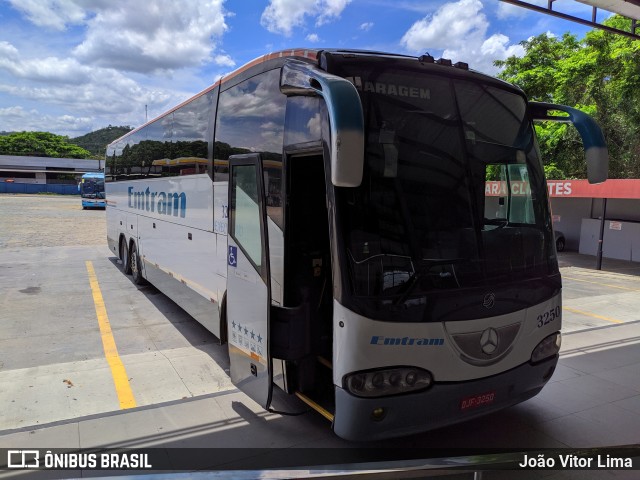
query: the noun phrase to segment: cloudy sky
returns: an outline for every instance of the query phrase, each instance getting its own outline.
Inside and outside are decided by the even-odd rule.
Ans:
[[[371,49],[410,54],[425,53],[468,62],[472,68],[494,74],[493,60],[522,54],[521,41],[545,31],[558,36],[569,30],[582,38],[587,29],[573,23],[492,0],[148,0],[0,0],[0,131],[41,130],[74,137],[110,125],[137,126],[145,122],[145,106],[151,119],[210,85],[220,76],[265,53],[295,47]],[[557,10],[590,18],[590,11],[572,0],[558,0],[555,4]],[[547,0],[527,0],[546,4]]]

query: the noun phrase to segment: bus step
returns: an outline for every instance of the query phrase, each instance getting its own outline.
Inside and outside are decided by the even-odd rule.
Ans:
[[[314,410],[321,414],[325,418],[333,423],[334,415],[322,406],[304,394],[297,391],[296,390],[295,395],[306,404]]]
[[[321,356],[317,356],[316,358],[320,364],[332,370],[333,369],[332,364],[332,362]]]

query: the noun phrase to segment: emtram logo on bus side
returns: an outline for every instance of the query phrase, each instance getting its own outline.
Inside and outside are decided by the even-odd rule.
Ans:
[[[371,337],[370,345],[402,346],[408,346],[412,345],[427,346],[439,346],[444,345],[444,338],[424,338],[402,337],[388,337],[375,335]]]
[[[149,212],[156,212],[161,215],[168,215],[179,216],[184,219],[186,217],[187,199],[186,193],[168,192],[151,192],[148,186],[144,191],[134,191],[134,186],[128,187],[128,207]]]

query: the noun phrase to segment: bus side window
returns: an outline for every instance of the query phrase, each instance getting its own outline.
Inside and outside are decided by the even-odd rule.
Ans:
[[[216,90],[212,90],[202,95],[181,107],[173,113],[171,149],[165,157],[170,159],[174,175],[181,176],[208,173],[213,176],[212,167],[209,155],[209,139],[213,137],[211,117],[215,112]]]
[[[282,208],[282,159],[285,107],[287,98],[279,89],[280,69],[274,69],[254,76],[220,93],[215,130],[214,155],[214,182],[228,181],[228,158],[232,155],[251,153],[260,153],[263,161],[263,165],[267,211],[269,218],[281,228],[283,227]],[[246,102],[249,97],[252,102]]]

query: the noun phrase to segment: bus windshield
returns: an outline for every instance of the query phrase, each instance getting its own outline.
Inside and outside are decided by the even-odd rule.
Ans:
[[[82,198],[96,198],[101,199],[105,198],[104,178],[96,177],[83,177],[80,184],[80,192]]]
[[[355,69],[346,75],[361,93],[367,133],[363,183],[357,188],[336,188],[336,199],[348,268],[350,295],[361,310],[378,318],[393,320],[394,312],[416,310],[415,319],[403,313],[402,318],[411,321],[429,321],[425,314],[430,298],[454,290],[492,287],[550,275],[557,272],[543,173],[531,123],[526,114],[527,105],[524,97],[493,82],[485,84],[461,78],[448,78],[407,71],[395,71]]]

